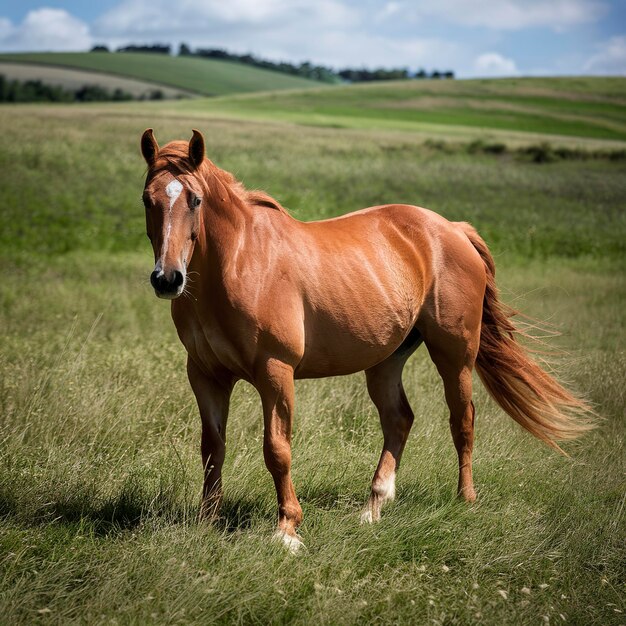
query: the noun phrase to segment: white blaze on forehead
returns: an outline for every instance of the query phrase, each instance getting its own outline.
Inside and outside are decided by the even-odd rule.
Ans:
[[[178,179],[174,178],[167,186],[165,190],[167,195],[170,199],[170,210],[173,205],[179,196],[183,189],[183,186]]]
[[[165,256],[167,252],[172,223],[172,210],[175,203],[179,197],[183,189],[182,183],[174,177],[168,184],[165,189],[167,195],[170,200],[168,217],[168,221],[164,238],[161,257],[161,267],[165,260]]]

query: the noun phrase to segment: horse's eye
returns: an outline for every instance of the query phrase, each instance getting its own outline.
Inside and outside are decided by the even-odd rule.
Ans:
[[[199,207],[202,201],[200,197],[194,195],[191,202],[191,208],[193,209]]]

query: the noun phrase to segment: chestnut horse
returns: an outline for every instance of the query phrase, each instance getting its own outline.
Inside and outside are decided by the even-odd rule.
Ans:
[[[400,204],[371,207],[338,218],[305,223],[294,219],[278,202],[262,192],[248,190],[205,157],[204,138],[196,129],[190,142],[174,141],[160,149],[150,128],[141,137],[141,151],[149,167],[143,195],[148,233],[156,261],[150,280],[158,297],[172,300],[171,313],[180,338],[188,353],[187,371],[202,419],[201,447],[204,476],[201,515],[214,516],[221,497],[221,473],[225,455],[226,425],[232,388],[239,378],[250,382],[260,393],[264,419],[264,459],[276,486],[279,513],[277,534],[292,551],[302,545],[296,531],[303,517],[291,478],[291,437],[294,408],[294,379],[343,375],[365,370],[368,392],[380,415],[384,444],[362,520],[378,521],[382,504],[395,496],[395,477],[414,416],[402,386],[402,370],[408,358],[423,341],[443,381],[450,417],[450,427],[459,462],[458,494],[471,503],[476,497],[472,477],[474,406],[472,402],[472,372],[474,365],[491,395],[510,416],[537,437],[560,450],[556,441],[574,438],[592,426],[584,415],[589,408],[541,369],[518,344],[511,311],[499,301],[494,279],[494,261],[485,243],[469,224],[451,222],[426,209]]]

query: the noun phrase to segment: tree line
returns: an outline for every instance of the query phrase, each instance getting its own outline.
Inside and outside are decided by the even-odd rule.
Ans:
[[[261,58],[251,53],[241,54],[235,54],[221,48],[198,48],[194,50],[185,43],[181,43],[178,50],[178,56],[187,56],[232,61],[252,66],[328,83],[377,81],[382,80],[435,79],[454,79],[454,72],[450,70],[441,71],[437,70],[428,71],[422,68],[413,73],[407,68],[379,68],[375,69],[361,68],[347,68],[336,70],[326,66],[318,65],[306,61],[301,63],[277,62]],[[172,55],[172,49],[170,44],[139,45],[131,44],[116,48],[116,52],[139,52]],[[109,48],[103,44],[92,47],[92,52],[110,52]]]
[[[68,89],[62,86],[45,84],[40,80],[30,80],[24,81],[7,79],[4,75],[0,74],[0,102],[18,103],[23,102],[85,102],[108,101],[126,101],[135,99],[133,95],[119,88],[109,90],[98,85],[85,85],[76,89]],[[161,90],[156,89],[145,94],[137,99],[160,99],[164,97]]]

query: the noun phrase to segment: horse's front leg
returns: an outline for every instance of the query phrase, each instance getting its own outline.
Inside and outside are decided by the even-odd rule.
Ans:
[[[293,552],[297,551],[302,543],[295,530],[302,520],[302,511],[296,496],[291,477],[291,436],[294,406],[294,372],[291,366],[276,359],[267,359],[257,376],[256,385],[262,400],[264,416],[264,457],[266,465],[273,478],[277,494],[279,519],[275,537],[280,539]]]
[[[212,519],[216,516],[222,497],[222,483],[221,474],[225,456],[226,428],[230,398],[235,380],[229,373],[221,376],[208,375],[189,356],[187,365],[188,377],[197,401],[202,422],[201,451],[204,475],[203,492],[199,515],[200,519]]]

